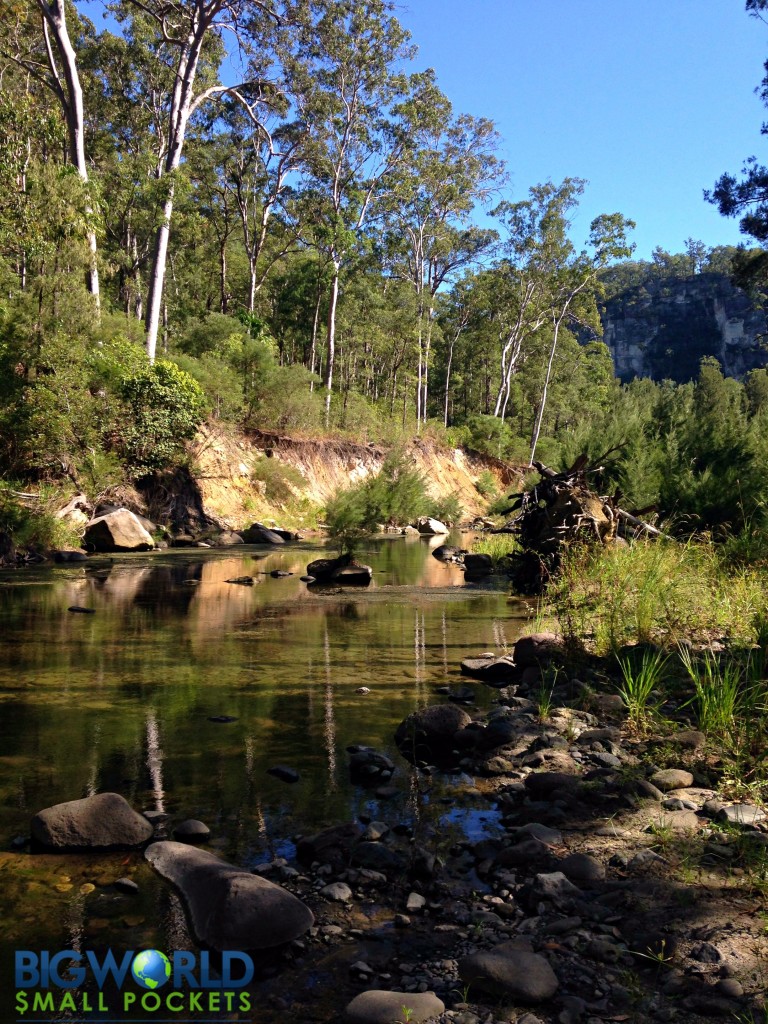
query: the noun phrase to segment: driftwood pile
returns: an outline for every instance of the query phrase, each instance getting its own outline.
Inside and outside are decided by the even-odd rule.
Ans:
[[[661,531],[637,517],[651,511],[650,507],[631,514],[620,507],[621,494],[618,490],[611,496],[599,495],[589,487],[589,478],[597,476],[604,468],[604,458],[591,464],[587,455],[581,455],[568,470],[558,473],[539,462],[532,463],[540,476],[540,481],[524,493],[509,495],[515,502],[506,512],[517,512],[498,532],[515,534],[522,549],[509,557],[510,571],[515,589],[524,595],[541,593],[549,580],[559,570],[564,546],[574,542],[596,543],[605,546],[624,542],[626,538],[643,535],[662,536]]]

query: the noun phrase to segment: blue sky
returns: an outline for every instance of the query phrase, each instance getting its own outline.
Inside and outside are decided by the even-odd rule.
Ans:
[[[701,195],[724,171],[739,172],[743,159],[753,154],[765,162],[766,139],[759,132],[768,112],[755,94],[768,53],[768,27],[745,13],[743,0],[578,0],[399,0],[397,15],[419,47],[418,66],[435,68],[439,84],[457,111],[493,118],[503,138],[503,154],[511,173],[512,199],[524,199],[530,184],[572,176],[590,181],[574,226],[574,241],[584,240],[590,220],[599,213],[618,211],[637,221],[635,258],[649,258],[655,245],[679,253],[689,235],[711,246],[742,242],[736,221],[726,220]]]

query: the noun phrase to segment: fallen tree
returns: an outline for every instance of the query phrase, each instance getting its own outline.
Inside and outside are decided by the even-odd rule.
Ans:
[[[611,496],[599,495],[589,486],[589,478],[596,476],[604,469],[604,460],[616,449],[612,449],[600,459],[591,464],[587,455],[581,454],[570,468],[559,473],[539,462],[532,463],[541,478],[530,490],[508,496],[515,501],[506,512],[517,513],[494,533],[514,533],[522,549],[509,555],[509,570],[515,588],[519,593],[534,594],[542,592],[551,576],[558,571],[565,546],[574,542],[591,543],[608,546],[642,535],[657,537],[664,536],[659,529],[638,517],[653,511],[654,507],[629,512],[620,507],[621,494],[618,490]]]

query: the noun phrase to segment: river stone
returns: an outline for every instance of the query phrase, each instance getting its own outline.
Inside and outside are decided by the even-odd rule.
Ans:
[[[490,555],[481,553],[469,553],[464,556],[464,564],[467,575],[472,576],[484,576],[493,573],[494,569],[493,560]]]
[[[267,773],[276,778],[284,782],[291,784],[297,783],[300,779],[300,775],[298,771],[290,766],[282,765],[276,765],[267,769]]]
[[[763,810],[751,804],[735,804],[720,808],[716,814],[716,821],[742,825],[754,825],[766,820],[766,812]]]
[[[45,846],[60,850],[77,849],[96,849],[139,846],[152,838],[153,827],[145,817],[135,811],[121,795],[108,792],[73,801],[57,804],[39,812],[31,819],[31,831],[33,839]]]
[[[561,635],[546,631],[519,638],[515,644],[514,649],[514,663],[522,668],[531,667],[536,667],[558,657],[562,657],[564,650],[564,641]]]
[[[398,1021],[408,1021],[412,1024],[417,1024],[444,1013],[446,1005],[431,991],[416,993],[407,993],[372,989],[358,994],[345,1008],[345,1018],[348,1024],[391,1024]]]
[[[239,532],[244,542],[248,544],[258,544],[281,545],[285,544],[284,538],[277,532],[266,527],[262,523],[255,522],[245,529]]]
[[[314,861],[323,864],[330,864],[334,871],[338,872],[349,866],[352,851],[362,834],[363,828],[354,822],[329,827],[314,835],[302,837],[297,844],[297,857],[301,863],[310,866]]]
[[[576,852],[563,859],[558,866],[569,880],[577,882],[592,882],[605,880],[605,866],[588,854]]]
[[[558,981],[549,963],[543,956],[518,948],[511,943],[503,943],[489,950],[474,953],[459,959],[458,970],[461,981],[485,993],[506,997],[511,996],[521,1004],[534,1005],[552,998],[558,989]]]
[[[306,565],[306,574],[314,578],[316,582],[323,584],[334,583],[356,585],[368,585],[371,581],[373,573],[372,567],[355,562],[351,555],[343,555],[332,559],[325,558],[316,560]]]
[[[122,508],[90,521],[85,531],[83,541],[88,550],[100,552],[141,551],[154,548],[155,544],[153,537],[144,527],[137,516],[129,510]]]
[[[228,548],[243,545],[244,541],[241,535],[233,531],[224,531],[215,539],[216,546]]]
[[[430,517],[420,517],[413,525],[421,535],[444,535],[450,532],[449,528],[441,522]]]
[[[410,761],[423,760],[442,760],[454,751],[456,735],[467,727],[473,721],[465,711],[454,704],[449,703],[429,706],[411,713],[399,725],[395,734],[395,741],[403,756]]]
[[[332,902],[349,903],[352,899],[352,890],[345,882],[333,882],[323,887],[320,891],[320,895]]]
[[[549,772],[534,772],[526,776],[524,783],[525,787],[535,799],[547,799],[556,791],[572,793],[579,787],[579,777],[562,772],[551,771]]]
[[[693,775],[689,772],[681,769],[664,769],[653,774],[650,778],[650,782],[663,792],[667,792],[692,786],[694,781]]]
[[[461,556],[461,549],[449,545],[443,544],[435,548],[432,552],[432,556],[438,560],[445,561],[456,559]]]
[[[505,686],[520,679],[520,672],[510,657],[501,657],[491,654],[487,654],[464,659],[461,663],[461,670],[463,674],[479,679],[491,686]]]
[[[209,827],[199,820],[195,819],[187,819],[178,824],[173,830],[173,835],[179,842],[188,844],[205,842],[211,835]]]
[[[195,936],[200,943],[217,950],[256,950],[280,946],[304,934],[314,923],[314,915],[302,902],[282,887],[234,866],[209,853],[175,842],[157,842],[147,848],[145,856],[159,874],[173,884],[182,895]]]

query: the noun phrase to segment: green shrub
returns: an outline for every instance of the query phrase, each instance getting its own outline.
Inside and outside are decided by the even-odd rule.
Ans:
[[[386,459],[379,473],[355,486],[336,493],[326,507],[325,516],[330,535],[340,539],[347,547],[358,537],[374,530],[378,524],[404,525],[420,516],[430,514],[433,504],[427,492],[426,480],[422,474],[409,465],[400,453],[394,451]]]
[[[498,494],[498,487],[495,476],[488,470],[483,470],[479,475],[475,483],[475,486],[478,492],[482,497],[493,498]]]
[[[184,451],[184,442],[192,438],[202,420],[205,407],[205,399],[200,385],[187,373],[171,362],[160,360],[124,377],[121,383],[121,393],[131,412],[131,421],[125,430],[121,442],[124,455],[132,472],[138,476],[173,465],[180,459]]]
[[[285,502],[295,498],[295,490],[301,490],[305,484],[304,478],[297,469],[274,458],[263,457],[255,465],[252,472],[253,481],[260,481],[265,485],[264,494],[268,500],[276,502]]]
[[[457,493],[454,493],[437,499],[433,499],[429,509],[428,514],[446,525],[453,526],[457,524],[463,515],[464,510]]]

